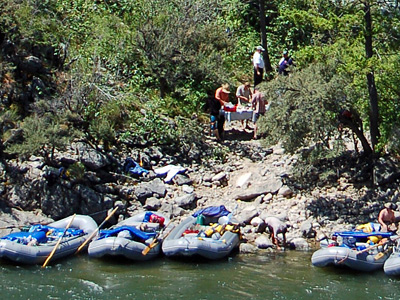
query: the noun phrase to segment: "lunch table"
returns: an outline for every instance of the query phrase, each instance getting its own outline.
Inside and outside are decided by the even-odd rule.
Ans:
[[[228,122],[230,122],[236,120],[247,120],[245,119],[252,120],[253,118],[253,110],[240,110],[233,112],[228,111],[224,111],[222,108],[220,111],[220,114],[225,116],[225,120]]]

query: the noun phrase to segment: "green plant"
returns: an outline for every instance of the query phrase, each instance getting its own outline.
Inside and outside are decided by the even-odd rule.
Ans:
[[[76,162],[69,166],[67,170],[66,171],[66,176],[72,180],[74,180],[78,181],[83,179],[86,171],[85,166],[80,162]]]
[[[69,130],[69,127],[64,125],[49,117],[42,117],[32,116],[24,119],[20,126],[23,132],[23,141],[20,143],[16,143],[8,145],[5,152],[12,154],[16,154],[22,157],[26,157],[30,155],[41,155],[47,159],[53,160],[54,153],[55,149],[62,150],[66,148],[66,147],[74,137],[74,132]]]

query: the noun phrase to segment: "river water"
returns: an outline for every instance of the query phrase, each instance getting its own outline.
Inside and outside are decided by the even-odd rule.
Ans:
[[[310,262],[312,252],[286,251],[286,252],[251,255],[238,254],[218,262],[202,261],[183,261],[161,258],[154,261],[139,263],[123,261],[90,259],[85,255],[81,255],[60,261],[44,269],[39,266],[16,266],[1,261],[0,283],[3,299],[147,299],[318,299],[400,299],[400,278],[387,277],[382,271],[367,274],[352,271],[347,269],[319,268],[313,267]]]

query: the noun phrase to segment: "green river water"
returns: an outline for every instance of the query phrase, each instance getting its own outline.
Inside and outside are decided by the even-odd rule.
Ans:
[[[312,252],[286,251],[286,252],[251,255],[238,254],[221,261],[183,261],[161,258],[154,261],[139,263],[123,261],[89,259],[85,254],[57,262],[43,270],[40,266],[17,266],[3,262],[1,264],[0,280],[2,299],[147,299],[318,299],[400,299],[400,278],[387,277],[383,271],[371,273],[360,273],[345,269],[323,268],[313,267],[310,262]]]

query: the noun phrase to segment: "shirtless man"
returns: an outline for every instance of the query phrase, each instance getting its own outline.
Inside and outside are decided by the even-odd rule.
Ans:
[[[393,210],[397,207],[394,203],[385,203],[384,207],[386,207],[380,211],[378,218],[378,222],[380,223],[382,232],[395,232],[397,231],[397,227],[395,223],[395,215]]]
[[[287,225],[279,219],[276,217],[268,217],[265,219],[265,223],[270,232],[270,236],[274,245],[276,245],[276,246],[279,251],[280,247],[279,245],[279,241],[277,238],[277,234],[282,234],[283,240],[283,246],[287,245],[286,244],[286,239]]]

